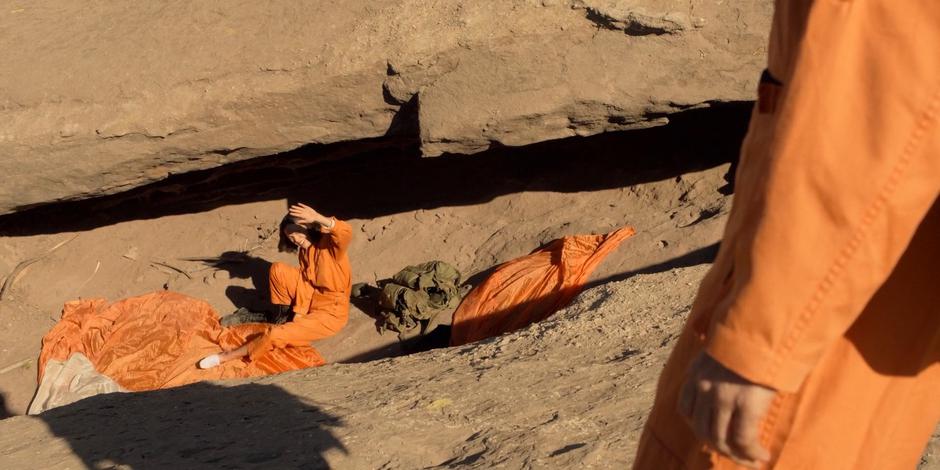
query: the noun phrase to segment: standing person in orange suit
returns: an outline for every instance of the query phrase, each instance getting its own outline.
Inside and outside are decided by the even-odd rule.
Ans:
[[[347,251],[352,238],[352,229],[349,224],[334,217],[327,218],[303,203],[290,206],[288,214],[281,223],[279,247],[281,251],[298,250],[299,268],[280,263],[272,263],[269,279],[272,302],[283,316],[293,312],[293,317],[285,323],[272,326],[262,335],[236,349],[209,356],[200,361],[199,368],[210,368],[225,362],[247,356],[252,360],[262,357],[274,349],[294,345],[305,345],[312,341],[334,335],[347,324],[351,286],[351,270]]]
[[[643,433],[634,466],[643,470],[720,468],[835,469],[914,469],[940,415],[940,161],[940,2],[920,0],[777,0],[768,60],[737,173],[735,199],[718,257],[702,284],[684,330],[660,377],[656,400]]]

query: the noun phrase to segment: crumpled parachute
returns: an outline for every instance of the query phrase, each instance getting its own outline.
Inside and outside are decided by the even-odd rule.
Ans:
[[[586,280],[603,259],[636,231],[630,227],[624,227],[608,234],[570,236],[552,241],[528,255],[507,262],[497,267],[491,275],[467,295],[454,313],[450,342],[452,346],[461,345],[513,331],[542,320],[569,304],[581,291]]]
[[[290,347],[276,350],[262,359],[254,361],[231,361],[213,369],[201,370],[195,365],[202,357],[225,350],[236,348],[267,329],[265,324],[244,324],[225,329],[220,325],[217,313],[204,301],[174,292],[162,291],[125,299],[111,304],[104,299],[76,300],[65,304],[61,319],[43,338],[39,366],[39,380],[42,387],[45,373],[50,362],[65,363],[74,353],[84,355],[98,372],[111,379],[126,391],[142,391],[179,386],[199,381],[260,376],[326,364],[324,359],[312,346]]]

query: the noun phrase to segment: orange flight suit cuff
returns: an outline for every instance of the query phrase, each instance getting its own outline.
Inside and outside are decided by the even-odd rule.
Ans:
[[[715,324],[707,340],[705,352],[724,366],[750,381],[769,387],[775,390],[790,393],[797,392],[813,366],[781,356],[780,352],[769,349],[766,343],[753,338],[746,332],[738,331],[722,324]]]

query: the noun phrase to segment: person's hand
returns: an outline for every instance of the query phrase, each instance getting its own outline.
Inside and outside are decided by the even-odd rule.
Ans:
[[[288,213],[299,224],[307,226],[314,223],[323,223],[325,217],[320,214],[312,208],[302,203],[298,203],[290,206]]]
[[[681,389],[677,406],[679,414],[684,417],[692,428],[698,439],[742,465],[757,468],[770,459],[770,452],[762,446],[759,440],[759,424],[777,393],[772,389],[753,383],[730,370],[704,353],[700,353],[691,364]]]

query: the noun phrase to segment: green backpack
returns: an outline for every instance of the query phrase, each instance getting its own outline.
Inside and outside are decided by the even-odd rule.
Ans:
[[[432,319],[441,312],[455,307],[459,304],[461,295],[460,287],[461,273],[450,264],[440,261],[432,261],[404,268],[383,284],[378,299],[379,327],[380,331],[391,330],[402,333],[420,326],[422,334]]]

